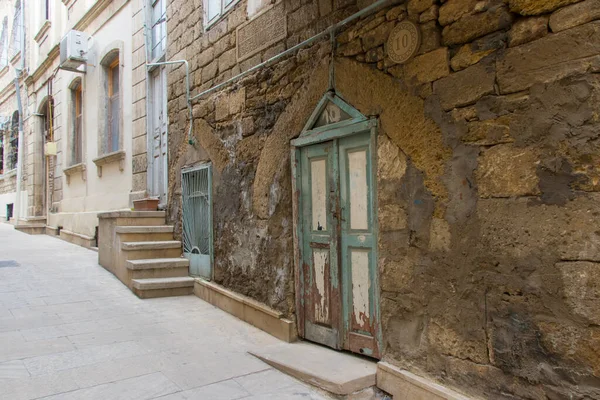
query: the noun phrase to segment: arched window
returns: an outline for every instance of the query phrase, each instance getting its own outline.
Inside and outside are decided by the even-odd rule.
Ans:
[[[2,24],[2,29],[0,37],[0,68],[5,68],[8,64],[8,46],[8,16],[4,16]]]
[[[82,139],[83,131],[83,99],[82,82],[80,78],[75,79],[69,87],[71,96],[71,108],[70,137],[71,139],[69,144],[71,155],[70,165],[78,164],[82,162],[83,158],[83,137]]]
[[[22,9],[20,0],[17,0],[15,6],[15,10],[13,23],[12,27],[10,47],[11,47],[11,51],[9,57],[11,58],[20,52],[21,44],[21,15]]]
[[[122,146],[122,94],[123,62],[121,58],[123,53],[123,41],[115,41],[109,45],[108,50],[104,52],[100,63],[102,67],[101,78],[100,102],[99,135],[99,155],[103,155],[113,153],[120,150]]]
[[[19,129],[19,114],[17,110],[13,114],[11,124],[9,136],[9,143],[8,158],[7,162],[9,171],[17,167],[18,159],[18,151]]]

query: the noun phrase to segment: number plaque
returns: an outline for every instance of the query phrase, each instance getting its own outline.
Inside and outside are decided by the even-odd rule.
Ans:
[[[388,57],[394,62],[401,64],[409,60],[418,50],[420,46],[421,38],[420,31],[416,24],[410,21],[403,21],[395,26],[388,38],[386,46]]]

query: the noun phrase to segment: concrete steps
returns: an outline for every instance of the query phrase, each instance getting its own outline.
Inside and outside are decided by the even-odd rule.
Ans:
[[[126,260],[150,259],[163,258],[177,258],[181,256],[182,250],[180,241],[168,240],[163,241],[153,241],[131,242],[121,242],[121,250],[124,254]]]
[[[46,234],[46,216],[40,217],[33,217],[19,218],[14,226],[16,230],[29,234],[33,235]]]
[[[132,279],[162,278],[175,277],[187,277],[189,272],[189,260],[182,258],[160,258],[158,259],[149,259],[127,260],[126,264]]]
[[[119,235],[122,242],[160,241],[173,240],[173,235],[174,227],[165,225],[151,225],[147,226],[116,226],[115,232]]]
[[[150,298],[185,295],[193,294],[194,278],[187,276],[183,277],[154,278],[136,279],[132,279],[132,290],[139,298]]]

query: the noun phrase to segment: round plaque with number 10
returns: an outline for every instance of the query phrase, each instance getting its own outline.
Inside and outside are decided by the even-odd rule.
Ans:
[[[390,34],[386,45],[388,56],[393,62],[401,64],[410,59],[419,49],[421,38],[419,28],[413,22],[407,21],[403,21],[395,27]]]

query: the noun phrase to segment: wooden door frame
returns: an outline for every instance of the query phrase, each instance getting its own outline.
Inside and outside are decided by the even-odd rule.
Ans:
[[[378,259],[377,250],[378,234],[377,199],[377,131],[378,121],[375,117],[367,118],[345,102],[340,96],[328,92],[317,106],[299,137],[291,141],[292,195],[294,262],[295,298],[297,330],[299,337],[304,337],[305,325],[305,303],[302,295],[305,291],[304,282],[304,273],[302,268],[304,227],[302,221],[302,200],[301,189],[302,185],[300,164],[302,147],[334,140],[354,135],[359,133],[370,132],[371,162],[371,177],[373,196],[373,217],[374,258]],[[332,101],[354,118],[347,120],[311,130],[312,125],[328,101]],[[380,350],[383,342],[380,324],[378,324],[377,335],[377,340]],[[379,295],[375,307],[377,321],[380,321],[379,300]],[[377,266],[374,284],[380,288]]]

